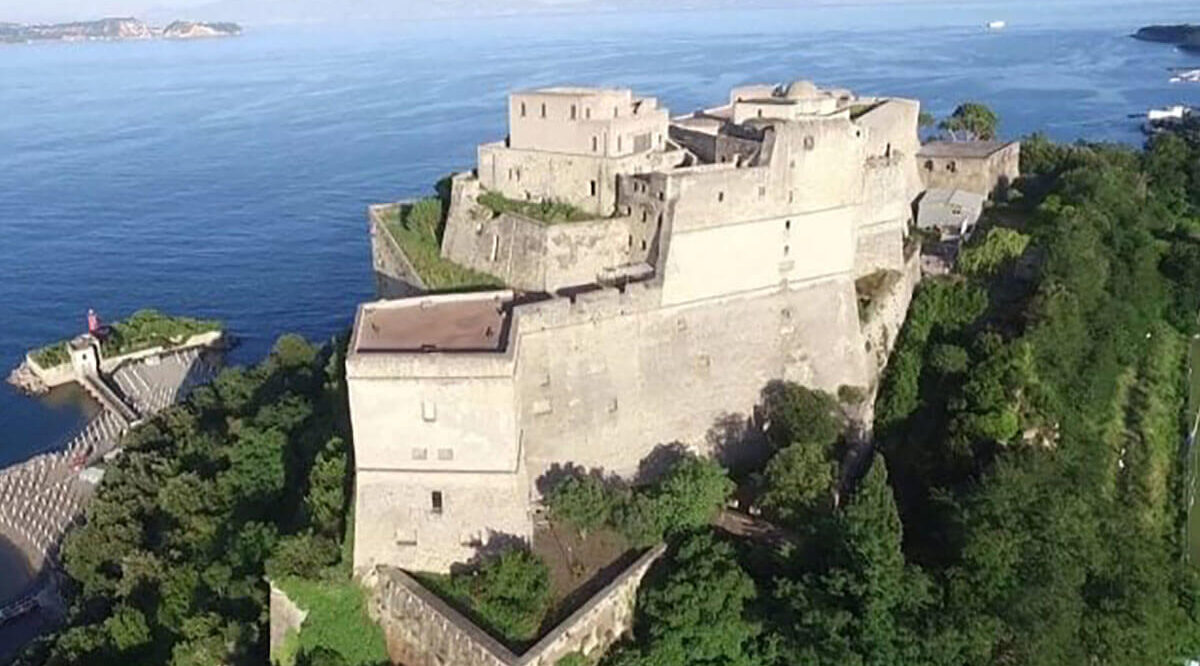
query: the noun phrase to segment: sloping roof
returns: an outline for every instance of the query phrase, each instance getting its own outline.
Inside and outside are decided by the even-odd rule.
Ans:
[[[1016,142],[988,141],[934,141],[922,145],[918,152],[918,157],[925,157],[942,158],[946,157],[967,158],[983,158],[988,157]]]
[[[982,213],[985,197],[977,193],[956,189],[935,188],[927,190],[918,203],[917,224],[919,228],[946,227],[961,227],[964,223],[968,226],[973,225]]]

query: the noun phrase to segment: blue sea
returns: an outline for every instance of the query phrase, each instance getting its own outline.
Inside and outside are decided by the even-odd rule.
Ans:
[[[433,21],[386,25],[254,27],[241,38],[213,41],[52,44],[0,47],[0,369],[6,374],[29,348],[82,331],[88,307],[112,319],[144,307],[223,320],[243,342],[233,360],[248,363],[262,357],[276,337],[292,330],[319,341],[348,328],[356,303],[373,297],[365,209],[368,204],[426,193],[441,175],[473,167],[476,144],[505,135],[505,95],[512,89],[563,83],[630,86],[681,113],[722,102],[735,84],[805,78],[866,93],[920,98],[928,110],[943,116],[964,100],[984,101],[998,112],[1009,138],[1041,130],[1062,141],[1083,138],[1138,143],[1143,139],[1130,115],[1173,103],[1200,104],[1200,85],[1170,84],[1168,67],[1200,67],[1200,57],[1127,37],[1140,24],[1200,19],[1194,2],[1026,2],[850,5]],[[70,393],[36,401],[0,387],[0,467],[58,445],[85,419],[85,407]],[[987,32],[985,22],[1007,20],[1005,31]]]

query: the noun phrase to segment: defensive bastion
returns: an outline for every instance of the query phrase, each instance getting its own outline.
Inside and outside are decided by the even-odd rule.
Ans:
[[[480,147],[477,168],[450,180],[443,232],[433,256],[418,256],[397,239],[407,205],[371,208],[376,277],[384,300],[360,306],[346,363],[356,455],[355,567],[363,575],[386,567],[444,572],[497,538],[531,538],[542,477],[555,466],[575,465],[630,477],[656,446],[677,442],[709,454],[732,423],[748,428],[762,388],[773,379],[793,381],[832,392],[853,386],[869,396],[903,319],[919,268],[905,240],[915,201],[923,189],[918,166],[917,101],[893,98],[865,98],[799,81],[785,86],[741,86],[720,106],[671,119],[658,102],[621,89],[553,88],[515,93],[509,98],[509,137]],[[419,273],[433,261],[444,262],[467,276],[486,276],[507,288],[447,295]]]

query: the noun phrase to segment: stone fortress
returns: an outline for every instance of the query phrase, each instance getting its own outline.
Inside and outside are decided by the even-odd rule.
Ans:
[[[631,477],[656,446],[678,442],[704,454],[713,452],[728,424],[747,426],[767,382],[786,380],[837,393],[871,395],[921,274],[915,250],[905,241],[916,201],[924,190],[916,100],[869,98],[800,82],[735,88],[724,105],[671,119],[655,98],[638,98],[629,90],[555,87],[510,95],[508,138],[480,146],[475,172],[453,176],[441,249],[442,258],[499,277],[508,290],[429,295],[407,261],[391,261],[385,233],[372,213],[375,266],[383,300],[359,306],[346,364],[356,461],[354,568],[364,574],[381,566],[441,572],[470,559],[495,537],[530,539],[539,500],[538,480],[556,465],[573,465]],[[512,211],[497,213],[479,200],[497,194],[516,201],[569,203],[592,219],[551,223]]]

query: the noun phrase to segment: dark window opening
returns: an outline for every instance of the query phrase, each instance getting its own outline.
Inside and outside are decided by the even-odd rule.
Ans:
[[[522,117],[526,117],[526,105],[523,101],[520,105],[520,116]]]
[[[431,494],[432,511],[437,514],[441,514],[443,511],[443,496],[441,491],[433,491]]]
[[[542,104],[541,105],[541,117],[546,119],[547,115],[547,111],[546,104],[544,103]]]
[[[594,197],[597,195],[598,187],[597,181],[593,180],[590,183],[590,195]]]
[[[577,116],[577,109],[576,105],[571,105],[570,110],[570,119],[572,120],[576,120]]]

